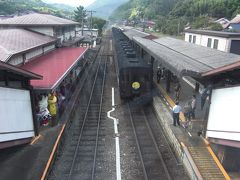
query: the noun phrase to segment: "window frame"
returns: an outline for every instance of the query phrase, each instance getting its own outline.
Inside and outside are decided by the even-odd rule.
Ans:
[[[207,44],[208,45],[206,46],[211,48],[212,44],[212,38],[208,38]]]
[[[214,39],[213,43],[213,47],[214,49],[218,49],[219,40],[218,39]]]
[[[189,38],[188,40],[191,44],[192,40],[192,35],[189,35]]]

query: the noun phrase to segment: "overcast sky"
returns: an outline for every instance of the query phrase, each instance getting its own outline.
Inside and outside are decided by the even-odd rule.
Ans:
[[[43,2],[50,3],[61,3],[73,6],[75,7],[80,6],[80,5],[85,7],[89,5],[95,1],[96,0],[43,0]]]

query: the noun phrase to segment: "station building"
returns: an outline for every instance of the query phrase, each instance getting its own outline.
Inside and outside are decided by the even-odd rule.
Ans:
[[[71,20],[65,19],[51,15],[47,14],[31,13],[33,14],[28,14],[11,18],[10,18],[0,21],[0,28],[5,29],[14,28],[18,28],[25,29],[29,31],[31,31],[54,38],[58,40],[56,45],[59,47],[64,46],[73,46],[78,44],[83,38],[82,36],[77,35],[76,27],[80,24],[79,23]]]
[[[0,124],[1,122],[0,131],[0,149],[8,147],[15,145],[24,144],[30,142],[33,137],[38,134],[37,120],[35,116],[34,109],[34,96],[32,87],[30,84],[30,80],[37,80],[42,79],[42,76],[36,74],[28,71],[23,70],[19,68],[0,61]]]
[[[240,33],[230,32],[217,31],[203,30],[199,30],[187,29],[189,30],[185,30],[185,41],[195,44],[211,48],[230,53],[240,54]]]
[[[124,34],[132,41],[133,45],[140,56],[153,65],[154,74],[156,74],[158,68],[166,68],[166,79],[162,85],[164,90],[169,94],[173,94],[174,79],[178,79],[184,86],[188,86],[193,90],[184,91],[183,89],[182,95],[189,99],[190,99],[193,93],[199,96],[198,105],[199,112],[197,121],[202,122],[201,126],[199,135],[201,134],[209,143],[220,161],[228,171],[232,171],[239,172],[239,162],[238,158],[240,154],[240,142],[239,135],[240,131],[238,111],[237,109],[240,98],[239,78],[240,72],[239,70],[240,56],[236,54],[225,52],[195,44],[168,37],[156,38],[148,38],[149,34],[144,33],[131,29],[125,29]],[[201,108],[199,104],[205,102]],[[236,37],[230,40],[238,40]],[[206,96],[206,91],[209,94]]]
[[[76,35],[75,27],[78,23],[49,15],[43,14],[30,14],[24,16],[7,19],[0,22],[0,35],[1,39],[0,46],[0,63],[6,63],[10,66],[13,65],[16,67],[21,68],[22,71],[40,75],[41,79],[32,78],[34,79],[29,81],[29,85],[33,93],[33,112],[36,113],[36,108],[38,101],[37,96],[42,93],[46,94],[53,91],[60,92],[60,88],[65,89],[67,94],[66,101],[70,97],[78,80],[87,64],[87,60],[84,55],[88,52],[88,47],[78,47],[80,40]],[[7,79],[8,77],[6,73],[3,73],[3,79]],[[7,84],[13,83],[11,81]],[[2,85],[3,81],[0,85],[1,87]],[[4,131],[0,131],[1,134]],[[15,127],[8,127],[11,128]]]

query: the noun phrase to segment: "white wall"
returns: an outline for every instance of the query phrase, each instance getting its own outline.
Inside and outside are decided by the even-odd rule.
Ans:
[[[32,111],[29,91],[25,90],[22,90],[7,88],[0,87],[0,138],[0,142],[3,142],[13,140],[26,138],[33,137],[34,135],[34,131],[32,115]]]
[[[41,33],[46,35],[53,36],[54,36],[53,27],[29,27],[28,29]]]
[[[55,45],[50,45],[45,47],[44,48],[44,53],[55,49]]]
[[[18,65],[23,63],[23,58],[22,54],[15,56],[11,58],[10,59],[8,62],[9,63],[12,65]]]
[[[29,61],[30,59],[40,55],[43,53],[42,47],[31,51],[27,53],[26,54],[26,58],[25,63]]]
[[[217,39],[218,41],[218,50],[226,52],[229,52],[230,51],[231,39],[227,38],[218,37],[214,36],[200,35],[201,34],[187,33],[186,31],[185,36],[185,41],[189,42],[189,36],[192,35],[192,42],[193,40],[193,36],[196,36],[196,43],[194,44],[201,45],[207,47],[208,39],[209,38],[213,39],[212,40],[211,48],[213,48],[214,43],[214,39]]]
[[[213,90],[212,94],[211,103],[208,120],[206,137],[209,137],[221,139],[240,141],[240,117],[239,113],[240,91],[240,87],[238,86],[239,87],[226,88]]]
[[[75,31],[71,31],[70,34],[72,37],[75,37]]]
[[[71,32],[65,32],[64,34],[65,40],[69,40],[71,34],[69,33]]]
[[[207,47],[208,38],[211,38],[212,40],[211,49],[212,47],[213,49],[214,39],[217,39],[219,41],[218,44],[218,50],[226,52],[228,52],[227,50],[229,49],[228,44],[229,39],[225,38],[217,37],[212,36],[202,35],[202,39],[201,44],[202,45],[206,47]]]

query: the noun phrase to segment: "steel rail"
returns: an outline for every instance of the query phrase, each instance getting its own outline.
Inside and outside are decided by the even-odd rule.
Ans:
[[[89,100],[88,102],[86,111],[84,117],[83,123],[81,127],[80,133],[78,139],[77,145],[74,152],[74,156],[73,160],[71,164],[70,173],[69,171],[68,178],[66,179],[70,180],[72,174],[73,168],[75,164],[76,158],[77,156],[80,143],[83,131],[83,127],[84,128],[88,113],[89,108],[91,103],[92,98],[94,89],[98,75],[98,74],[100,67],[101,62],[99,59],[99,62],[96,74],[95,73],[95,77],[92,87]],[[103,52],[102,50],[101,54]]]
[[[165,172],[168,180],[171,180],[171,177],[164,161],[161,153],[155,139],[151,128],[146,118],[146,116],[145,112],[141,109],[141,110],[144,115],[144,120],[147,126],[147,128],[154,144],[155,148],[157,151],[159,157],[161,161]]]
[[[96,141],[94,155],[93,165],[92,170],[92,180],[94,180],[95,171],[96,163],[97,150],[98,146],[99,131],[101,118],[102,108],[103,100],[104,90],[105,84],[106,72],[107,64],[107,60],[105,60],[104,72],[102,85],[101,94],[100,105],[99,109],[98,122],[97,130]],[[102,61],[102,57],[101,55],[101,59]]]
[[[147,180],[148,180],[148,178],[145,165],[143,159],[141,152],[140,146],[138,140],[136,132],[133,121],[132,113],[131,112],[129,102],[128,104],[128,108],[130,116],[130,119],[134,134],[136,141],[137,147],[141,162],[143,169],[144,179]]]

